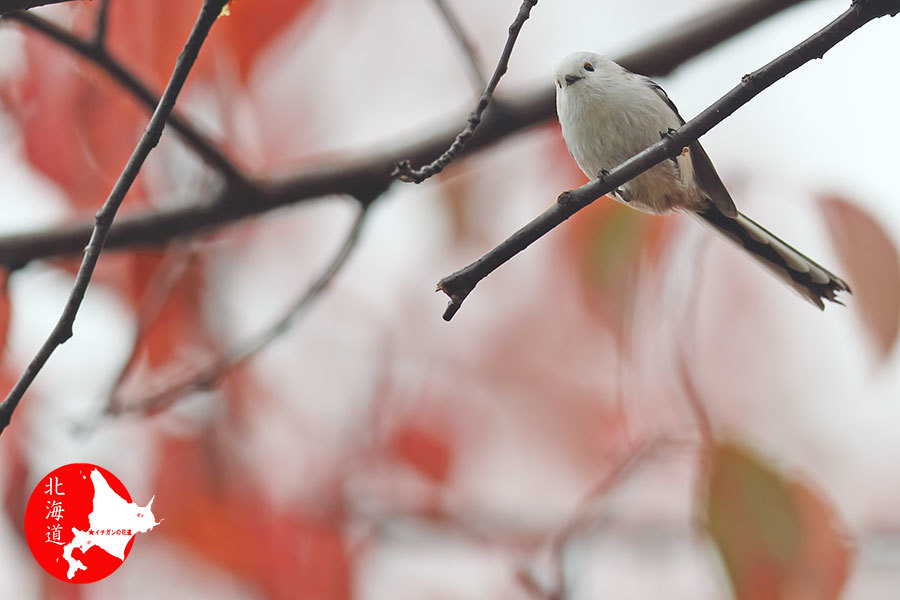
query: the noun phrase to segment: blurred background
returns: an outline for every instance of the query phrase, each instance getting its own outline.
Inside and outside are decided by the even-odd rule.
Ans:
[[[884,18],[868,24],[824,56],[780,81],[701,139],[741,210],[848,280],[855,293],[820,313],[726,243],[684,216],[648,217],[602,198],[485,279],[449,324],[440,318],[447,298],[434,292],[434,282],[475,259],[552,203],[560,192],[585,182],[567,153],[555,120],[543,122],[463,159],[421,186],[396,183],[367,211],[358,243],[337,275],[284,332],[208,386],[193,375],[274,324],[304,295],[344,242],[358,209],[347,197],[306,202],[160,247],[105,252],[69,341],[50,359],[0,440],[0,556],[6,566],[1,598],[423,598],[896,598],[900,587],[900,362],[895,346],[900,318],[900,223],[894,133],[900,84],[889,68],[900,51],[900,21]],[[272,180],[403,148],[463,123],[477,96],[463,52],[434,0],[237,0],[217,25],[179,101],[179,108],[248,174]],[[0,24],[0,236],[91,221],[147,123],[147,113],[100,70],[20,22]],[[27,497],[46,472],[70,462],[94,462],[117,474],[139,505],[151,498],[160,526],[137,540],[124,566],[101,582],[77,587],[47,576],[31,557],[21,529]],[[621,57],[734,2],[557,0],[534,7],[496,94],[499,103],[551,88],[555,62],[577,49]],[[848,7],[847,0],[809,0],[764,21],[658,79],[688,120],[756,69],[825,25]],[[8,391],[53,326],[65,302],[80,255],[30,263],[9,275],[0,309],[0,335],[6,335],[0,381]],[[157,92],[163,87],[201,3],[109,1],[107,49]],[[126,200],[123,215],[208,202],[219,187],[217,175],[168,131]],[[492,72],[520,1],[445,0],[471,41],[481,70]],[[89,39],[101,1],[41,8],[33,13]],[[173,381],[197,383],[154,401]]]

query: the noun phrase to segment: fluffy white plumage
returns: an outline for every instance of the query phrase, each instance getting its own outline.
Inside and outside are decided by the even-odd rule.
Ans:
[[[661,87],[648,78],[632,73],[607,58],[588,52],[576,52],[562,60],[556,68],[556,103],[563,135],[569,150],[581,170],[592,180],[604,171],[610,170],[656,142],[671,129],[676,129],[685,123],[676,108]],[[615,190],[612,196],[636,209],[657,214],[678,210],[689,212],[740,248],[746,251],[764,267],[819,308],[824,308],[823,298],[837,303],[836,293],[851,290],[843,280],[802,254],[738,211],[731,197],[699,142],[694,142],[677,158],[664,161]]]

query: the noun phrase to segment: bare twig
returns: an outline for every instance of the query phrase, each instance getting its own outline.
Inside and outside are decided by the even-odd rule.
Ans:
[[[101,0],[100,6],[98,9],[92,43],[97,48],[102,51],[104,50],[106,41],[106,35],[108,20],[108,15],[110,0]]]
[[[169,115],[205,40],[217,18],[226,0],[204,0],[199,16],[179,57],[162,97],[133,153],[103,206],[96,215],[95,226],[76,277],[75,283],[58,322],[45,342],[0,407],[0,434],[8,426],[15,410],[26,391],[41,369],[58,346],[66,342],[73,334],[72,327],[117,211],[150,152],[158,143]]]
[[[292,204],[328,195],[349,195],[359,197],[361,191],[373,198],[392,182],[391,172],[399,157],[411,157],[414,162],[427,162],[440,154],[456,137],[456,130],[451,127],[429,138],[363,160],[308,169],[273,183],[260,184],[261,191],[254,193],[233,187],[207,202],[179,208],[127,216],[117,220],[107,239],[106,249],[164,244],[175,238],[230,223]],[[705,18],[696,19],[655,42],[650,48],[616,59],[630,70],[652,76],[664,75],[704,50],[786,8],[807,0],[744,0],[726,9],[717,8]],[[82,250],[93,228],[88,222],[59,228],[0,237],[0,264],[12,271],[34,260],[71,254]],[[555,113],[553,88],[548,87],[504,101],[503,118],[488,115],[462,154],[471,154],[522,130],[553,118]],[[701,38],[707,45],[701,48],[692,43]],[[192,145],[196,150],[203,145]],[[114,80],[123,83],[117,75]]]
[[[565,550],[575,536],[587,526],[600,518],[594,510],[596,503],[607,496],[610,492],[625,481],[660,450],[662,446],[671,443],[669,439],[659,436],[650,436],[628,446],[624,452],[614,458],[607,473],[591,488],[581,501],[567,522],[551,536],[546,545],[547,550],[553,561],[554,576],[553,589],[547,590],[526,571],[519,572],[519,580],[527,589],[547,598],[568,598],[562,561]]]
[[[191,268],[199,253],[196,247],[189,244],[171,244],[167,248],[158,265],[151,275],[136,309],[136,330],[130,354],[122,365],[115,382],[112,386],[104,412],[109,413],[116,412],[115,393],[140,358],[141,341],[145,339],[149,330],[161,315],[178,284]]]
[[[15,21],[55,41],[91,62],[104,71],[118,84],[127,90],[136,99],[152,112],[158,104],[160,99],[128,69],[108,53],[103,46],[97,44],[97,38],[91,41],[84,40],[45,19],[30,13],[15,13],[3,17],[3,20]],[[167,124],[180,135],[186,144],[191,148],[208,164],[215,169],[232,184],[239,187],[248,185],[246,178],[230,159],[222,153],[214,143],[198,130],[186,119],[174,111],[169,117]]]
[[[635,468],[657,451],[659,447],[670,440],[662,437],[647,437],[629,445],[626,451],[613,462],[607,474],[594,485],[585,496],[571,518],[562,529],[555,534],[551,545],[556,548],[565,544],[567,539],[583,527],[585,522],[594,519],[590,514],[590,510],[597,500],[605,496],[628,476],[632,473]]]
[[[697,427],[704,450],[710,449],[715,440],[714,432],[708,412],[697,387],[687,361],[686,349],[682,347],[676,347],[677,359],[677,366],[679,378]]]
[[[848,10],[824,28],[755,72],[744,76],[738,85],[689,122],[663,139],[611,170],[607,176],[592,181],[574,190],[563,192],[556,203],[504,241],[471,264],[438,282],[438,289],[446,293],[450,300],[444,315],[444,320],[450,320],[459,309],[463,301],[480,281],[507,261],[581,209],[662,161],[677,156],[681,151],[768,87],[812,59],[821,57],[832,47],[871,20],[900,11],[900,0],[855,0]]]
[[[434,4],[440,12],[448,27],[453,34],[466,60],[468,74],[476,91],[480,91],[486,88],[487,81],[478,63],[478,59],[475,49],[455,15],[444,0],[433,0]]]
[[[495,70],[490,80],[481,95],[474,110],[469,114],[466,127],[456,137],[448,149],[441,154],[438,158],[423,167],[416,169],[412,168],[410,159],[399,162],[393,174],[399,180],[409,182],[419,183],[439,173],[462,152],[468,142],[472,137],[482,120],[482,116],[489,105],[496,87],[508,68],[509,61],[513,48],[524,22],[529,18],[531,10],[536,4],[538,0],[523,0],[522,4],[516,17],[509,28],[508,37]]]
[[[4,15],[37,7],[52,4],[67,2],[72,0],[0,0],[0,15]]]
[[[359,211],[344,241],[336,254],[321,273],[296,301],[275,321],[257,334],[227,352],[221,357],[212,361],[207,365],[191,371],[178,378],[173,382],[169,381],[163,388],[136,401],[125,404],[117,401],[114,390],[107,409],[110,414],[119,414],[125,412],[151,413],[160,411],[190,392],[209,388],[216,384],[222,377],[252,358],[274,340],[285,333],[300,315],[309,308],[327,287],[343,266],[357,245],[367,212],[367,208],[363,206]],[[119,377],[119,384],[123,380],[124,372]]]
[[[676,36],[660,36],[658,40],[640,49],[617,61],[628,69],[649,76],[654,76],[660,74],[644,69],[634,69],[635,65],[643,65],[671,52],[686,58],[700,55],[711,47],[748,29],[748,24],[759,23],[784,10],[802,3],[795,0],[754,0],[750,1],[720,3],[714,9],[692,19],[684,26],[679,28]]]
[[[696,336],[697,328],[689,329],[689,325],[697,325],[702,322],[702,314],[696,298],[701,297],[706,277],[706,265],[702,259],[707,255],[704,251],[711,239],[707,237],[701,240],[698,246],[694,249],[692,262],[695,266],[690,286],[692,291],[691,301],[686,304],[684,319],[679,319],[675,326],[684,328],[684,331],[673,336],[671,347],[675,360],[678,378],[695,422],[702,445],[701,453],[710,451],[715,441],[715,432],[706,405],[700,392],[688,360],[690,350],[698,347]],[[704,467],[701,459],[700,467]]]

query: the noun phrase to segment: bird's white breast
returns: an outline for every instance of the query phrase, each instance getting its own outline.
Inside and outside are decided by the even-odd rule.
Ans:
[[[595,178],[601,170],[610,170],[659,140],[661,134],[680,126],[680,120],[659,95],[644,80],[626,73],[612,77],[584,80],[557,88],[557,109],[564,139],[571,154],[582,171],[590,178]],[[688,188],[692,187],[694,177],[689,156],[679,157],[679,169],[670,161],[665,161],[623,186],[634,208],[656,213],[667,212],[683,201]]]

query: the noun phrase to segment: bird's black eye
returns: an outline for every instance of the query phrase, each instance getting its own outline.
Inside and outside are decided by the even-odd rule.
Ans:
[[[594,69],[593,65],[589,62],[585,62],[583,66],[584,69],[589,72],[593,72],[595,70]]]

